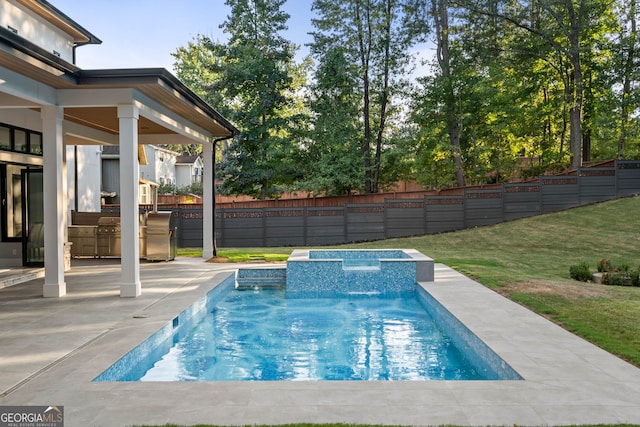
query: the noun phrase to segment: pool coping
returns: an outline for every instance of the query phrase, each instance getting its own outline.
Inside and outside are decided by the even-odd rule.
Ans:
[[[318,423],[357,423],[411,425],[551,425],[613,423],[640,423],[640,369],[571,334],[558,326],[444,265],[435,264],[435,282],[420,282],[421,286],[480,338],[525,379],[521,381],[478,381],[370,382],[331,381],[323,382],[116,383],[95,383],[90,381],[118,359],[235,271],[238,266],[209,264],[197,275],[170,292],[149,297],[144,306],[125,300],[108,302],[133,305],[130,312],[114,310],[111,321],[102,331],[21,382],[0,397],[0,405],[56,404],[65,406],[65,426],[115,426],[175,423],[182,425],[205,423],[224,425],[277,424],[301,422]],[[43,305],[56,305],[54,301],[44,299]],[[88,305],[105,302],[86,299]],[[99,310],[97,305],[77,309]],[[80,273],[74,280],[83,280]]]

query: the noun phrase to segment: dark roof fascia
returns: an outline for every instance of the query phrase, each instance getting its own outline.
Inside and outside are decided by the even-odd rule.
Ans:
[[[201,157],[196,155],[191,156],[187,155],[176,156],[176,164],[184,164],[191,165],[196,162],[196,160]]]
[[[0,41],[19,51],[40,61],[47,65],[65,73],[70,78],[81,69],[76,66],[66,61],[20,36],[8,29],[0,27]]]
[[[229,131],[233,137],[238,134],[239,130],[212,107],[192,91],[170,72],[163,68],[137,68],[135,69],[113,69],[91,70],[79,70],[76,74],[79,84],[114,84],[123,83],[134,84],[155,83],[159,80],[168,85],[171,89],[176,91],[189,102],[198,107]]]
[[[117,158],[118,156],[119,158],[120,150],[120,146],[118,145],[112,145],[114,146],[108,145],[110,146],[103,146],[102,148],[101,155],[104,157],[113,156]]]
[[[36,0],[36,2],[51,13],[53,14],[85,36],[89,40],[86,42],[76,43],[77,46],[89,44],[100,44],[103,42],[90,32],[76,22],[54,6],[45,0]]]

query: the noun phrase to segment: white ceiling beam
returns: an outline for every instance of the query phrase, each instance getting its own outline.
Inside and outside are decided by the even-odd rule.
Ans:
[[[131,88],[122,88],[120,89],[62,89],[58,90],[58,105],[66,108],[81,107],[114,107],[125,104],[130,104],[134,102],[134,96],[135,90]]]
[[[139,144],[143,144],[156,145],[154,144],[180,145],[198,143],[191,138],[176,134],[141,134],[138,138]]]
[[[64,120],[63,130],[66,137],[66,143],[69,145],[117,145],[119,142],[118,135],[113,134],[96,129],[66,120]]]
[[[16,73],[8,69],[0,67],[0,92],[8,94],[18,98],[22,100],[23,104],[15,106],[24,107],[24,102],[28,106],[55,105],[57,100],[56,95],[56,90],[53,88],[22,75]]]
[[[35,131],[42,131],[42,119],[39,111],[28,108],[16,108],[12,109],[8,108],[6,109],[2,109],[1,113],[2,121],[10,123],[16,126]]]
[[[194,124],[187,119],[176,114],[160,104],[137,92],[136,97],[137,102],[136,104],[139,109],[139,114],[144,117],[191,140],[196,143],[205,143],[210,142],[211,133]]]

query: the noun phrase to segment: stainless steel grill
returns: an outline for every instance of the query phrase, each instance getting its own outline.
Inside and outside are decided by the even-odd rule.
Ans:
[[[176,249],[176,237],[177,229],[171,212],[156,212],[154,213],[149,213],[147,217],[146,238],[146,256],[147,260],[158,261],[167,261],[175,259]]]
[[[71,249],[71,256],[75,257],[84,256],[96,257],[96,238],[97,226],[93,225],[73,225],[68,227],[68,234],[69,240],[72,244]]]
[[[121,242],[121,223],[119,217],[105,216],[97,216],[101,213],[90,213],[83,213],[86,217],[79,220],[82,225],[72,225],[68,227],[69,240],[72,245],[71,257],[122,257]],[[139,226],[139,254],[141,259],[162,260],[175,260],[176,246],[176,234],[177,228],[174,227],[174,220],[171,212],[141,214]],[[153,250],[149,259],[147,252],[148,230],[152,230],[150,240]],[[150,226],[146,226],[148,217]]]
[[[97,257],[107,257],[109,256],[116,257],[121,257],[121,234],[120,217],[102,217],[98,219],[98,225],[96,234],[97,240]]]

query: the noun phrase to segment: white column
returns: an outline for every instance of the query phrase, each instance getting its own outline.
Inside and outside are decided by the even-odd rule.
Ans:
[[[203,258],[208,259],[214,256],[214,211],[214,187],[215,183],[214,170],[215,166],[214,161],[214,143],[205,143],[203,146],[203,232]]]
[[[64,278],[64,256],[66,196],[64,183],[63,154],[64,147],[62,125],[64,114],[64,108],[56,106],[42,106],[41,111],[43,134],[43,187],[44,193],[43,197],[44,209],[44,246],[45,278],[43,288],[43,297],[61,297],[66,295],[66,284]]]
[[[139,177],[138,150],[138,108],[133,105],[118,105],[119,126],[120,170],[120,209],[121,231],[121,278],[120,297],[137,297],[141,295],[141,286],[139,269],[140,265],[139,256],[139,220],[138,189]]]

